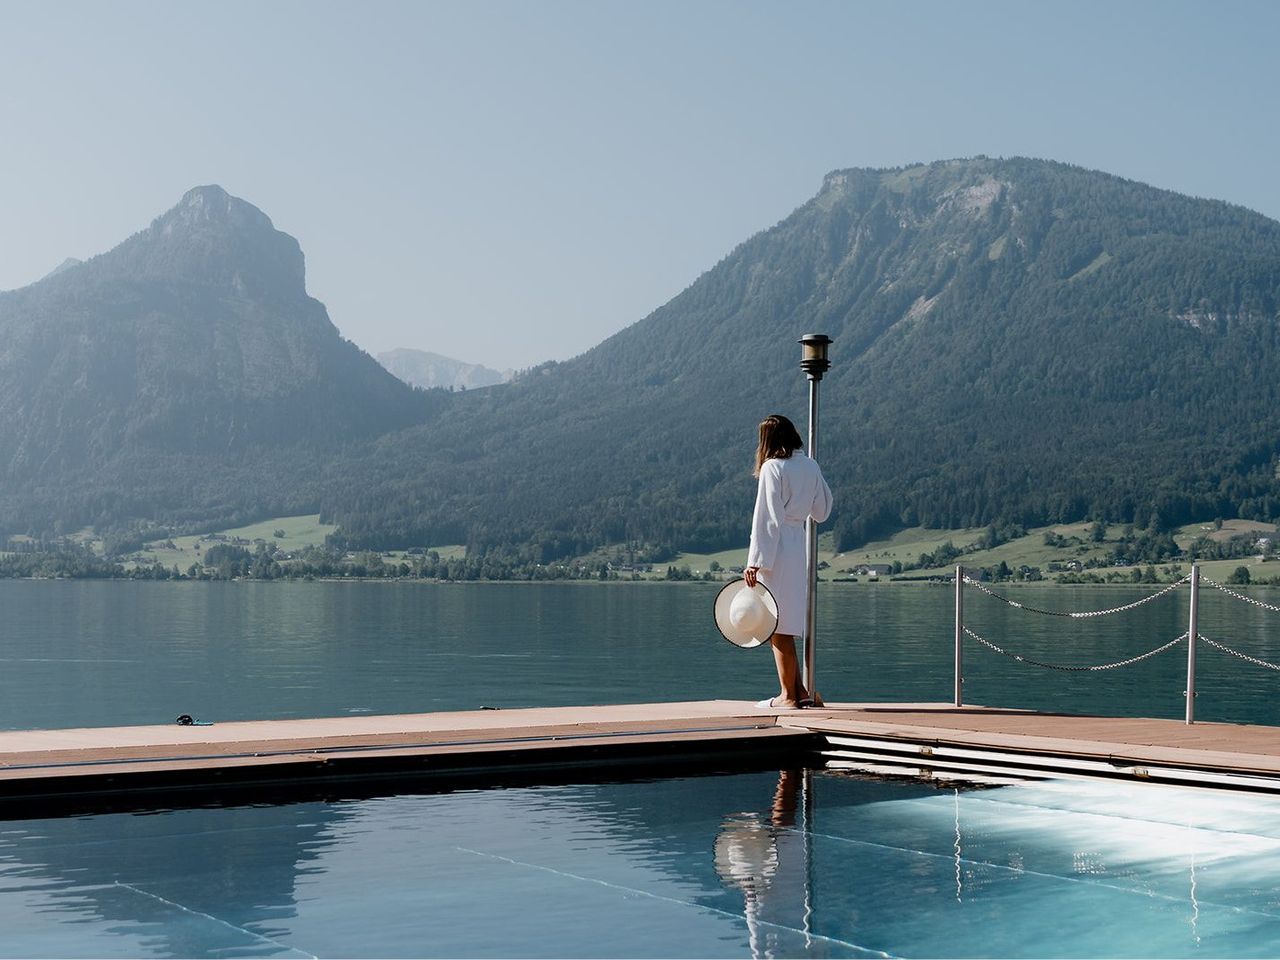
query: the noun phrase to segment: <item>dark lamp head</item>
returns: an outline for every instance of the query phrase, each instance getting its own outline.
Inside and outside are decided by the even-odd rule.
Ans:
[[[832,342],[831,338],[824,334],[807,334],[798,340],[802,346],[802,356],[801,365],[810,380],[821,380],[823,375],[830,366],[828,358],[828,346]]]

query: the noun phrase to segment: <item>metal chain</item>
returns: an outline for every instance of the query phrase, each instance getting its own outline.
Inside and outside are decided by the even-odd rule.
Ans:
[[[1280,612],[1280,606],[1273,605],[1235,591],[1222,584],[1202,576],[1201,582],[1209,585],[1236,599],[1265,609],[1274,612]]]
[[[1077,666],[1054,664],[1041,661],[1010,652],[983,638],[964,626],[964,634],[995,652],[1020,662],[1043,668],[1066,672],[1085,672],[1102,671],[1131,665],[1155,656],[1173,647],[1187,639],[1188,634],[1184,633],[1173,640],[1160,646],[1130,658],[1106,664]]]
[[[1030,606],[1007,598],[993,591],[975,579],[965,575],[964,582],[975,587],[984,593],[1015,608],[1042,615],[1067,618],[1080,619],[1102,616],[1124,612],[1141,606],[1161,597],[1190,580],[1190,574],[1178,580],[1158,592],[1128,604],[1108,609],[1089,611],[1053,611]]]
[[[1218,642],[1209,639],[1201,634],[1196,634],[1199,640],[1225,653],[1249,663],[1280,672],[1280,665],[1249,655]]]

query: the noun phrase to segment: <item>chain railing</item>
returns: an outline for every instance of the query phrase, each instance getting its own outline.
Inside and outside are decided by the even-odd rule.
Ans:
[[[1269,604],[1255,598],[1250,597],[1233,590],[1226,586],[1208,578],[1202,578],[1202,582],[1214,588],[1235,599],[1261,608],[1272,612],[1276,612],[1280,613],[1280,606]]]
[[[1176,646],[1188,637],[1185,633],[1166,643],[1138,655],[1122,660],[1109,663],[1093,665],[1070,665],[1056,664],[1038,660],[1006,650],[973,632],[968,628],[964,628],[965,635],[995,652],[1019,662],[1047,669],[1065,672],[1093,672],[1114,669],[1144,661]]]
[[[957,566],[955,576],[955,622],[954,705],[963,706],[963,641],[965,637],[998,654],[1027,665],[1063,672],[1099,672],[1128,666],[1147,660],[1187,640],[1186,724],[1194,723],[1197,640],[1219,651],[1253,665],[1280,672],[1280,665],[1254,656],[1208,638],[1198,632],[1199,585],[1202,581],[1198,564],[1193,563],[1190,573],[1149,596],[1112,608],[1083,611],[1050,610],[1015,601],[998,593],[976,579],[967,575],[962,566]],[[1072,619],[1088,619],[1127,612],[1166,596],[1185,584],[1190,584],[1190,599],[1188,613],[1188,630],[1176,638],[1137,655],[1109,663],[1082,665],[1061,664],[1038,660],[1006,649],[977,634],[964,623],[963,587],[967,585],[1013,609],[1044,616]],[[1203,578],[1204,583],[1235,599],[1268,611],[1280,613],[1280,607],[1248,596],[1207,578]]]
[[[964,583],[976,588],[981,592],[1014,608],[1037,614],[1054,617],[1081,619],[1091,618],[1121,613],[1137,608],[1157,599],[1174,590],[1191,579],[1190,575],[1185,576],[1156,593],[1133,602],[1116,607],[1089,611],[1060,611],[1048,610],[1021,603],[1002,596],[971,577],[964,575]]]
[[[1199,634],[1198,639],[1211,647],[1215,648],[1224,653],[1257,666],[1276,671],[1280,671],[1280,665],[1245,653]]]

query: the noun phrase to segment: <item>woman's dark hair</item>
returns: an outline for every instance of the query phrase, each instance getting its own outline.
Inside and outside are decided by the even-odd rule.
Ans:
[[[770,459],[788,459],[796,449],[803,447],[803,442],[795,426],[787,417],[779,414],[770,414],[759,424],[759,442],[756,454],[753,475],[758,476],[763,464]]]

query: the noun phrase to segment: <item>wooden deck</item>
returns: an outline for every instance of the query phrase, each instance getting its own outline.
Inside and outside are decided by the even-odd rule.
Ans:
[[[148,726],[0,732],[0,801],[71,795],[123,794],[214,785],[312,782],[329,779],[541,769],[581,764],[595,769],[621,763],[703,762],[711,756],[740,755],[762,761],[798,762],[816,748],[865,763],[952,769],[1031,771],[1033,775],[1111,776],[1280,790],[1280,727],[1075,716],[939,704],[842,704],[806,711],[760,711],[746,701],[695,702],[219,723],[212,726]]]
[[[219,723],[209,726],[169,725],[0,732],[0,800],[80,793],[106,793],[262,782],[290,783],[308,780],[545,767],[587,763],[598,766],[626,763],[702,760],[715,754],[794,754],[793,742],[813,738],[805,729],[779,726],[771,713],[756,711],[750,703],[713,701],[709,702],[508,710]]]
[[[1087,776],[1280,791],[1280,727],[1200,722],[1190,725],[1177,720],[1080,716],[980,707],[955,708],[949,704],[856,704],[810,716],[806,712],[781,716],[778,722],[825,736],[829,750],[872,764],[886,759],[914,766],[995,773],[1016,771],[1049,776]]]

